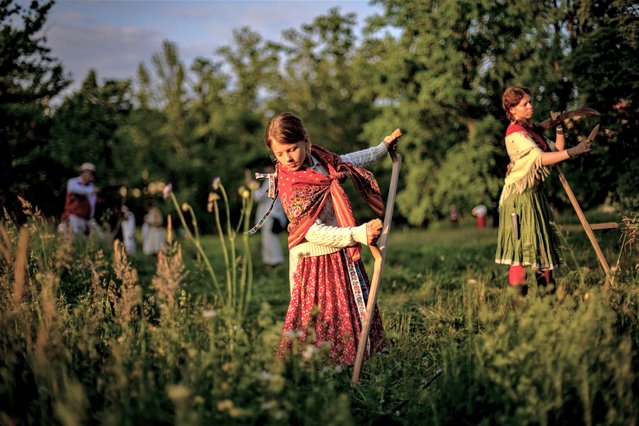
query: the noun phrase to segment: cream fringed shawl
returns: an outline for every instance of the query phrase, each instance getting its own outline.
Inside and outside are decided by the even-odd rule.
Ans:
[[[549,174],[549,169],[542,165],[542,155],[544,151],[535,140],[535,136],[545,142],[540,136],[532,134],[532,132],[517,124],[511,124],[508,129],[505,140],[506,148],[510,159],[509,172],[506,177],[499,203],[500,207],[505,200],[514,193],[520,194],[534,185],[536,180],[543,181]],[[555,145],[551,143],[548,145]]]

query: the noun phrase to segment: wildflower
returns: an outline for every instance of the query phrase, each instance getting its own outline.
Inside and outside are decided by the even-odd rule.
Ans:
[[[189,209],[189,204],[185,202],[183,203],[182,203],[181,207],[182,211],[187,212]]]
[[[207,210],[210,214],[213,210],[213,203],[218,201],[220,198],[218,194],[213,192],[210,192],[208,197]]]
[[[216,176],[213,180],[211,185],[213,190],[216,191],[218,190],[221,184],[221,178],[218,176]]]
[[[202,317],[206,319],[210,319],[216,316],[217,314],[215,310],[211,309],[207,309],[202,311]]]
[[[263,402],[261,405],[261,409],[264,410],[269,410],[277,407],[277,401],[273,400],[271,400],[269,401]]]
[[[260,186],[260,185],[257,181],[253,180],[248,183],[249,190],[255,190],[259,188]]]
[[[216,407],[218,411],[226,411],[231,409],[235,407],[234,406],[233,401],[232,401],[228,399],[224,399],[226,400],[219,401],[216,403]]]
[[[174,401],[178,400],[182,400],[188,398],[191,393],[190,389],[184,385],[179,384],[177,385],[168,385],[166,389],[167,389],[167,393],[170,399]]]
[[[471,285],[475,285],[479,282],[475,279],[470,279],[466,282]]]
[[[307,346],[302,353],[302,357],[307,360],[309,360],[316,356],[320,351],[321,350],[312,345],[307,345]]]
[[[229,415],[232,417],[243,417],[247,416],[251,414],[250,410],[244,408],[232,407],[229,411]]]
[[[170,195],[172,192],[172,184],[170,183],[166,185],[165,185],[162,191],[163,197],[165,199],[167,199]]]
[[[241,186],[238,190],[238,192],[241,197],[245,199],[249,198],[250,194],[250,192],[245,186]]]
[[[281,420],[285,419],[287,415],[285,411],[281,410],[279,410],[272,416],[276,419],[274,420]]]

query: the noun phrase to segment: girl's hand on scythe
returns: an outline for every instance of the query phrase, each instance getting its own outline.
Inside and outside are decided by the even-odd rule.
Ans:
[[[375,244],[380,237],[383,226],[383,222],[378,218],[369,221],[366,225],[367,239],[367,243],[369,246]]]
[[[387,136],[384,138],[384,142],[386,145],[389,152],[397,149],[397,146],[399,138],[402,134],[400,129],[396,129],[391,135]]]

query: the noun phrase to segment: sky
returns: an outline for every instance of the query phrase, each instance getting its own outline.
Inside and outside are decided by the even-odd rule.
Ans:
[[[107,1],[91,0],[58,0],[49,13],[46,26],[47,45],[51,48],[53,56],[59,59],[74,81],[70,89],[77,88],[91,67],[96,70],[99,81],[109,78],[134,78],[139,62],[150,63],[151,56],[161,51],[162,41],[167,40],[176,43],[180,57],[187,67],[191,65],[193,58],[200,56],[213,59],[216,47],[232,44],[232,30],[246,26],[261,35],[264,40],[281,41],[282,31],[293,28],[298,29],[334,7],[338,7],[341,13],[355,12],[359,29],[363,27],[366,17],[382,12],[381,7],[370,5],[368,1],[358,0],[331,1],[327,0],[291,0],[285,1],[263,0],[111,0]]]

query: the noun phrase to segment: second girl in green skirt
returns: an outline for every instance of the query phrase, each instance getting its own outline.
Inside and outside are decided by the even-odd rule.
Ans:
[[[530,121],[534,111],[529,89],[521,86],[513,86],[506,89],[502,97],[502,106],[510,121],[506,134],[505,143],[510,162],[499,204],[500,216],[496,257],[497,263],[510,265],[509,284],[521,295],[527,294],[526,275],[526,266],[532,267],[536,274],[538,285],[554,284],[551,271],[561,265],[561,257],[558,238],[554,228],[553,216],[543,191],[543,181],[549,173],[548,166],[561,162],[590,150],[590,141],[585,140],[576,146],[565,150],[565,140],[561,124],[556,129],[556,138],[554,143],[544,138],[541,130],[535,129]]]

